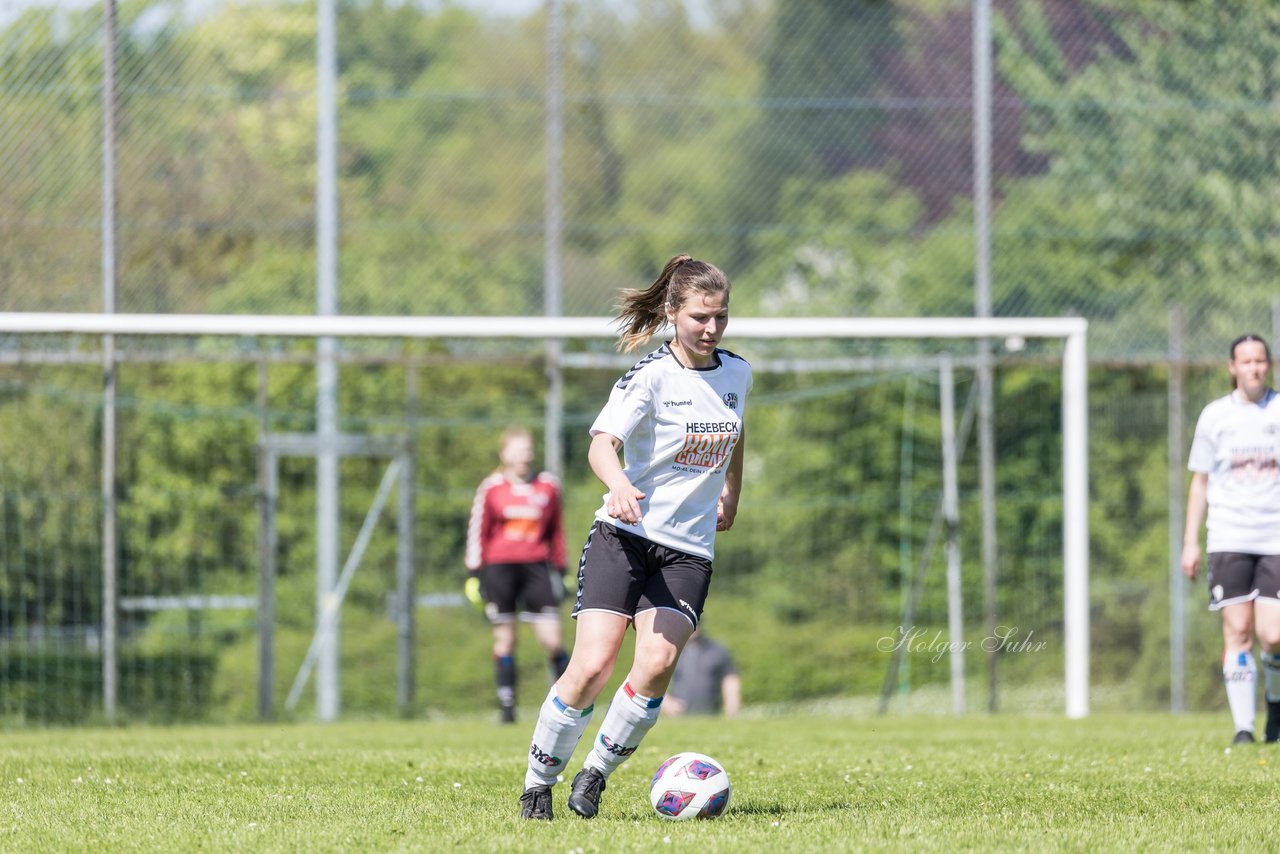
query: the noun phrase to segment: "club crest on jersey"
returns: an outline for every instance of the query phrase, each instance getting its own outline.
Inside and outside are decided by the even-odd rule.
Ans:
[[[723,395],[723,401],[727,407],[737,410],[739,401],[737,394],[733,392],[729,392]]]

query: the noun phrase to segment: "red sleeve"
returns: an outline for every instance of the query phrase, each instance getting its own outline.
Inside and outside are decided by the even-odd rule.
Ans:
[[[480,485],[474,498],[468,525],[465,552],[465,566],[468,571],[475,572],[486,563],[488,540],[488,529],[491,523],[491,515],[488,505],[488,495],[493,484],[491,478],[486,478]]]

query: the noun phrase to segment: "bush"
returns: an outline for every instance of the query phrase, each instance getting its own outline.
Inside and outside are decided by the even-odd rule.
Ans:
[[[103,680],[101,655],[89,652],[10,652],[0,655],[0,720],[32,723],[79,724],[102,719]],[[203,719],[209,712],[210,685],[215,664],[213,655],[173,652],[147,655],[129,654],[120,656],[118,692],[120,711],[131,720],[161,723]]]

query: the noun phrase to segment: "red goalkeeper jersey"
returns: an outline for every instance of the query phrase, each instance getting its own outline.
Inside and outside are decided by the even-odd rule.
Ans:
[[[496,472],[481,482],[474,499],[468,527],[465,562],[467,570],[473,571],[490,564],[549,563],[562,572],[565,567],[565,551],[562,526],[562,505],[559,481],[552,475],[540,473],[530,482],[511,482],[500,472]]]

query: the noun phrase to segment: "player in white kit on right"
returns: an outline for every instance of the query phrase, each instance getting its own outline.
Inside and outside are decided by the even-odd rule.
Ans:
[[[1268,712],[1264,739],[1268,742],[1280,741],[1280,395],[1266,383],[1271,366],[1270,348],[1259,336],[1245,335],[1232,342],[1228,367],[1234,383],[1231,393],[1206,405],[1197,423],[1187,468],[1193,473],[1188,498],[1181,565],[1186,576],[1196,580],[1201,562],[1199,531],[1207,513],[1209,608],[1222,614],[1224,643],[1223,678],[1236,733],[1232,744],[1253,743],[1256,702],[1256,666],[1252,651],[1255,632],[1260,645]]]

